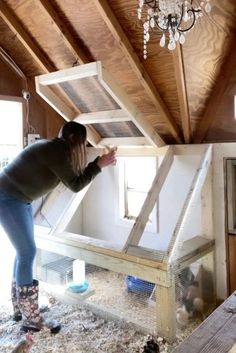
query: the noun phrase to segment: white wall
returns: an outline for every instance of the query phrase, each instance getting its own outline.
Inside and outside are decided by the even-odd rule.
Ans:
[[[124,243],[129,233],[130,229],[117,225],[116,218],[117,186],[115,182],[115,166],[104,170],[96,179],[84,199],[82,209],[75,214],[72,224],[71,231],[90,236],[122,244]],[[200,159],[198,156],[176,156],[173,166],[160,195],[159,206],[159,229],[156,234],[145,232],[141,245],[160,249],[165,249],[172,232],[185,198],[189,186]],[[213,236],[216,242],[216,283],[217,297],[223,299],[227,297],[226,247],[225,242],[225,204],[224,181],[223,158],[236,158],[236,143],[225,143],[223,144],[213,144],[212,174],[213,190]],[[200,200],[199,200],[192,210],[192,214],[186,234],[186,238],[193,235],[201,234],[201,219]],[[81,216],[81,210],[83,210],[82,230],[80,227],[81,223],[77,221]]]
[[[97,176],[86,195],[83,201],[83,222],[83,234],[89,236],[119,244],[124,244],[130,232],[132,226],[122,225],[118,218],[118,189],[117,170],[118,166],[114,167],[105,168],[101,174]],[[187,156],[176,156],[166,181],[160,194],[159,203],[157,208],[159,216],[159,225],[157,233],[145,232],[141,240],[140,245],[154,249],[162,250],[166,250],[178,218],[186,196],[199,163],[200,159],[199,155],[189,155]],[[193,209],[190,224],[186,231],[186,238],[196,235],[201,234],[200,224],[201,226],[200,199]],[[77,219],[80,213],[77,211],[70,225],[70,231],[78,233],[79,229],[79,222],[77,227]]]

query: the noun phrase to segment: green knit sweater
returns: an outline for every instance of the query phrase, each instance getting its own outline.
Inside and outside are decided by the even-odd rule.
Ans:
[[[57,186],[61,180],[61,182],[74,192],[78,192],[91,182],[91,181],[101,170],[97,163],[97,158],[92,162],[88,164],[83,173],[79,175],[74,172],[70,160],[70,154],[68,145],[62,138],[56,138],[52,140],[43,140],[39,141],[34,144],[27,147],[0,173],[0,188],[9,192],[23,201],[30,202],[49,192]]]

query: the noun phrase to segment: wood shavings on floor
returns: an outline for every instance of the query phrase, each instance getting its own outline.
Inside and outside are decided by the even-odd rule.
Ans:
[[[143,348],[149,337],[139,332],[131,325],[120,322],[106,320],[96,315],[87,309],[79,306],[55,302],[46,315],[51,318],[59,320],[62,325],[61,331],[56,335],[51,335],[47,328],[41,331],[33,334],[34,343],[30,350],[30,353],[124,353],[143,353]],[[20,330],[20,323],[13,323],[11,319],[11,309],[10,305],[0,307],[0,353],[11,353],[16,344],[22,337]],[[172,346],[160,337],[155,338],[160,346],[160,352],[171,352],[184,338],[190,334],[190,327],[188,327],[188,331],[178,336],[177,340]]]

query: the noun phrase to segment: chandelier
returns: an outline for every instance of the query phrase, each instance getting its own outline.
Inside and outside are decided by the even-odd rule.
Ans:
[[[196,20],[203,15],[203,9],[207,12],[211,12],[210,0],[200,0],[200,4],[194,6],[194,2],[198,2],[195,0],[139,0],[138,14],[138,18],[142,19],[142,11],[146,8],[146,19],[143,25],[144,29],[144,58],[147,59],[147,43],[150,38],[150,29],[154,29],[156,27],[163,33],[160,40],[160,46],[163,47],[167,44],[169,50],[174,50],[176,47],[176,41],[183,45],[185,41],[185,33],[191,30],[195,24]]]

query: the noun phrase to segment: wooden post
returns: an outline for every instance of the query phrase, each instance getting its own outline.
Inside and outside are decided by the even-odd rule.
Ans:
[[[170,276],[170,282],[168,287],[160,285],[156,285],[156,308],[157,326],[157,330],[158,334],[168,340],[168,342],[173,342],[176,337],[176,311],[175,288],[174,274],[169,274]]]

